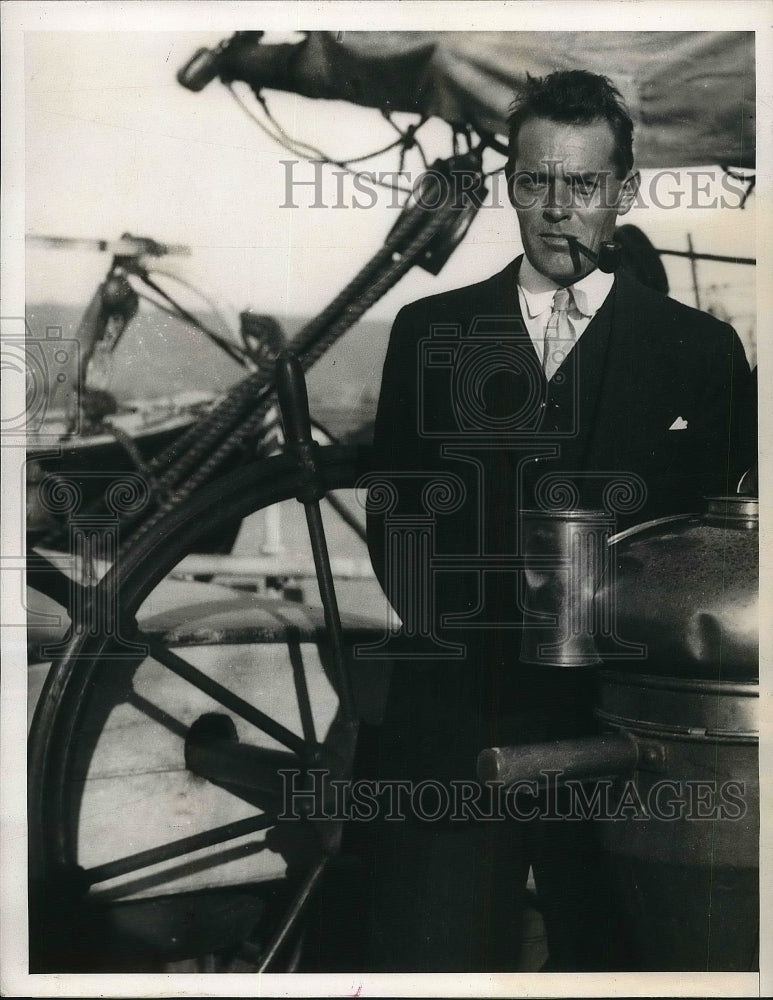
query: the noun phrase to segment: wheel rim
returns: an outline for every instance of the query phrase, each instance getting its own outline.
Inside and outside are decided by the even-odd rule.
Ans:
[[[122,682],[101,708],[98,700],[108,681],[116,687],[115,637],[99,632],[72,637],[62,657],[52,665],[35,713],[30,736],[30,860],[33,927],[38,934],[60,936],[61,947],[48,948],[40,961],[57,961],[72,942],[61,924],[94,923],[91,888],[117,878],[143,879],[142,872],[161,863],[173,863],[205,847],[216,850],[249,834],[276,827],[276,816],[256,806],[254,787],[247,798],[254,813],[187,837],[171,837],[167,843],[137,850],[87,868],[80,865],[78,837],[83,805],[77,792],[78,770],[94,751],[88,729],[88,721],[105,721],[116,704],[136,700],[135,679],[148,662],[140,653],[124,658]],[[209,677],[162,636],[134,632],[135,614],[150,593],[192,547],[199,535],[213,531],[212,509],[219,524],[296,496],[304,475],[286,455],[243,468],[201,491],[128,552],[121,564],[110,570],[99,586],[116,600],[118,634],[146,644],[153,663],[212,700],[226,720],[233,716],[281,744],[295,756],[286,758],[303,772],[316,761],[330,765],[333,759],[319,739],[299,702],[300,734],[279,723],[255,704]],[[294,893],[260,955],[251,955],[256,967],[265,968],[289,946],[290,935],[336,844],[336,835],[323,834],[317,856],[293,877]],[[364,454],[353,449],[323,448],[321,464],[325,487],[330,490],[352,486],[364,468]],[[188,770],[204,769],[215,786],[221,753],[229,750],[228,739],[208,743],[189,739],[193,726],[175,727]],[[339,709],[334,736],[339,751],[334,760],[343,777],[350,762],[356,730],[356,720],[342,717]],[[51,921],[50,899],[63,898],[59,920]],[[243,802],[245,792],[221,783],[220,787]],[[257,762],[270,768],[277,762],[270,752]]]

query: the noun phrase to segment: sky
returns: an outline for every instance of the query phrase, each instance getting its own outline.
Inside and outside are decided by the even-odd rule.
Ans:
[[[25,38],[26,129],[26,233],[112,239],[127,231],[191,247],[190,257],[164,261],[195,282],[231,315],[246,307],[284,317],[317,313],[380,245],[398,213],[394,193],[380,190],[375,205],[357,209],[351,179],[297,160],[265,135],[217,80],[200,93],[190,93],[176,82],[175,73],[198,47],[214,47],[228,32],[136,31],[30,31]],[[688,203],[691,184],[707,188],[690,208],[636,208],[624,221],[639,225],[659,248],[686,249],[688,232],[697,250],[754,257],[756,200],[754,194],[743,208],[705,209],[718,189],[716,177],[660,179],[645,171],[644,188],[660,183],[661,201],[671,205],[677,188]],[[466,239],[437,278],[415,269],[372,310],[373,317],[389,319],[406,300],[488,276],[521,250],[515,217],[504,199],[504,187],[497,188],[499,207],[482,209]],[[271,91],[267,96],[272,112],[289,133],[339,159],[373,151],[396,136],[377,111]],[[105,254],[46,249],[27,243],[26,301],[87,302],[108,262]],[[732,300],[732,311],[753,313],[753,268],[700,264],[699,281],[718,284]],[[449,128],[434,120],[421,131],[430,157],[450,154]],[[666,261],[674,294],[694,305],[689,266],[672,258]],[[366,164],[383,171],[397,168],[396,154],[385,154]],[[245,85],[235,87],[252,113],[260,114],[259,106]],[[415,180],[421,164],[415,155],[406,162]],[[315,176],[321,185],[321,205],[313,206]],[[411,115],[396,119],[406,125]]]

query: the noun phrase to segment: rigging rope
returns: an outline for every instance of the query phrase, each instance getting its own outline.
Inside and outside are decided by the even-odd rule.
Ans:
[[[267,412],[273,402],[273,370],[254,373],[235,386],[215,409],[150,465],[154,472],[167,461],[179,456],[171,467],[156,480],[161,495],[168,492],[169,498],[134,528],[123,548],[143,535],[179,504],[204,484],[236,449],[243,447],[263,429]],[[402,220],[389,240],[328,306],[299,332],[292,345],[305,371],[413,266],[416,259],[456,207],[451,198],[443,207],[428,215],[423,226],[401,253],[397,254],[394,248],[416,221],[410,218]]]

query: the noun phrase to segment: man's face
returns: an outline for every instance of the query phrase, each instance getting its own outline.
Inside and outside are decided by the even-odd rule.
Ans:
[[[510,188],[511,200],[516,209],[525,254],[535,269],[560,285],[570,285],[594,269],[596,265],[576,248],[568,237],[573,237],[596,255],[603,241],[612,239],[618,215],[623,214],[631,207],[636,189],[636,177],[618,178],[614,158],[614,136],[608,123],[602,120],[585,125],[564,124],[541,118],[532,118],[525,121],[518,134],[514,176]]]

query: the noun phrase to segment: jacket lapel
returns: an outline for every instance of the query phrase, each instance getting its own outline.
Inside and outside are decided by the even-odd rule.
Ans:
[[[561,442],[561,452],[558,461],[563,468],[597,469],[616,461],[618,453],[630,454],[632,441],[641,429],[636,427],[637,384],[644,377],[653,360],[647,356],[646,316],[642,316],[638,283],[623,270],[616,274],[612,291],[575,346],[573,364],[564,366],[569,378],[560,389],[552,387],[553,394],[563,404],[573,396],[577,399],[575,434],[554,437],[547,422],[534,432],[537,438]],[[480,298],[473,303],[473,314],[516,319],[523,323],[517,289],[517,277],[522,259],[522,254],[480,286]],[[534,351],[524,322],[523,327],[524,349]],[[625,434],[620,426],[625,418]]]

